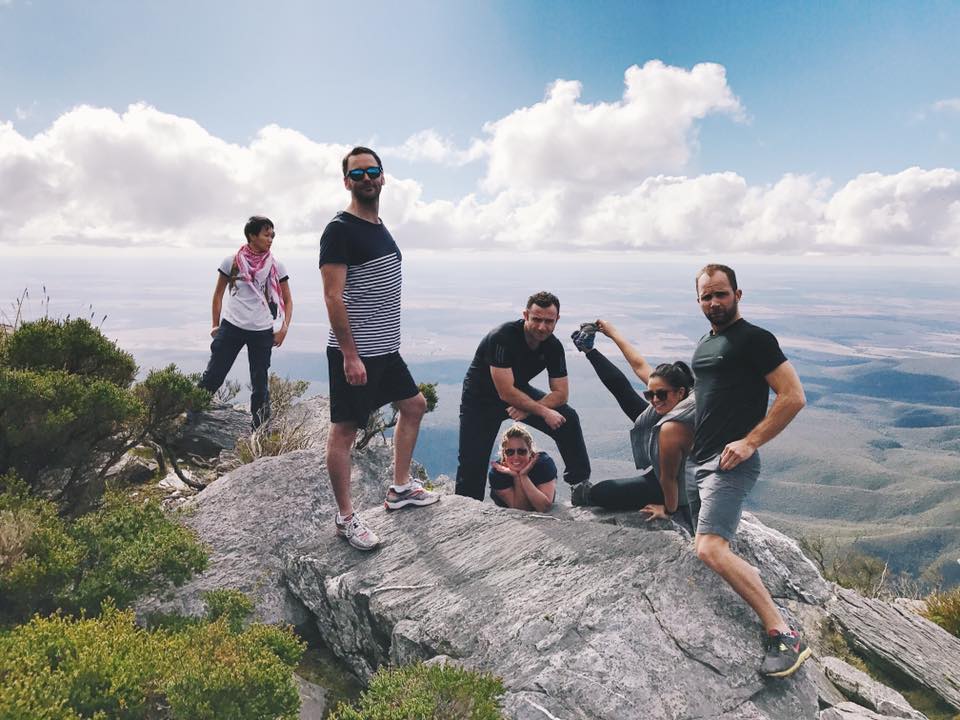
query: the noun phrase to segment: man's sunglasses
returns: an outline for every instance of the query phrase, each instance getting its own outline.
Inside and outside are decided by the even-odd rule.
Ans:
[[[356,168],[347,172],[347,177],[355,181],[361,181],[365,173],[370,179],[376,179],[382,175],[382,167],[378,166],[372,166],[365,168]]]
[[[504,456],[511,457],[515,454],[522,457],[528,455],[528,448],[504,448]]]
[[[673,390],[658,389],[654,391],[647,390],[642,393],[644,398],[648,401],[651,401],[655,396],[658,401],[665,401]]]

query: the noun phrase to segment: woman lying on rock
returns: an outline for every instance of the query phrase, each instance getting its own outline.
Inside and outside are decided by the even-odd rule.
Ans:
[[[499,459],[491,462],[489,477],[492,500],[502,507],[547,512],[553,504],[556,488],[557,466],[547,453],[534,451],[532,435],[521,425],[515,424],[504,433],[501,443]]]
[[[575,345],[591,362],[600,380],[613,395],[626,415],[634,424],[630,432],[630,441],[636,466],[642,473],[636,477],[581,483],[573,488],[572,504],[598,506],[612,510],[639,510],[649,515],[648,520],[672,517],[693,532],[686,487],[696,488],[693,477],[687,477],[685,458],[692,448],[695,410],[694,381],[690,368],[681,361],[652,366],[608,321],[583,324],[572,336]],[[642,395],[635,391],[627,377],[593,345],[597,330],[613,340],[636,374],[648,386]]]

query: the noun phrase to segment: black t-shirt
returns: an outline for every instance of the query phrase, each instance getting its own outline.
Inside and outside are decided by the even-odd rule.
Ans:
[[[526,342],[523,327],[523,319],[505,323],[491,331],[480,343],[463,382],[463,396],[470,399],[492,401],[500,401],[490,373],[490,367],[513,369],[515,387],[524,387],[531,379],[546,369],[550,378],[561,378],[567,376],[564,350],[561,342],[552,335],[532,350]]]
[[[786,359],[774,334],[740,319],[717,335],[710,333],[702,337],[693,355],[692,366],[696,381],[696,418],[693,457],[700,464],[719,454],[727,443],[744,438],[766,415],[770,389],[764,377],[781,365]]]
[[[328,224],[321,238],[319,265],[340,264],[348,266],[343,296],[352,334],[359,354],[364,357],[382,355],[398,351],[400,346],[401,312],[401,252],[383,223],[372,223],[346,212],[338,212],[334,219]],[[328,337],[328,346],[338,348],[339,344],[331,327]]]
[[[537,460],[527,476],[536,487],[549,482],[558,478],[558,470],[555,462],[546,452],[540,452]],[[489,482],[492,490],[505,490],[513,487],[513,476],[498,471],[491,467],[488,476]],[[490,494],[496,504],[503,506],[503,503],[495,493]]]

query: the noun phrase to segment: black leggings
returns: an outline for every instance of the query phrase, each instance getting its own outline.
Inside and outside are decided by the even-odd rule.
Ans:
[[[628,478],[622,478],[599,481],[590,487],[587,499],[587,504],[613,510],[638,510],[649,504],[664,504],[663,492],[655,471],[651,471],[644,475]],[[638,392],[634,389],[629,380],[613,363],[597,350],[593,349],[586,354],[601,381],[614,397],[623,411],[632,422],[647,408],[648,404]]]

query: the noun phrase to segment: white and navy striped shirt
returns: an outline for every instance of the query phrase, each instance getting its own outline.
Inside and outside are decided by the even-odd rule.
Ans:
[[[343,295],[352,335],[359,355],[363,357],[383,355],[399,351],[400,345],[401,312],[402,254],[384,224],[374,224],[346,212],[339,212],[327,226],[321,239],[319,264],[342,264],[347,266],[346,282]],[[327,339],[329,347],[340,348],[332,327]]]

